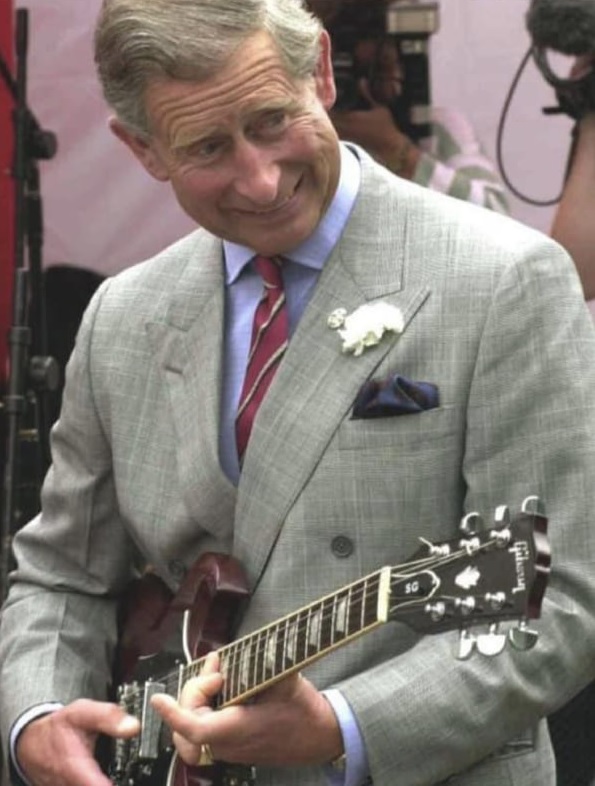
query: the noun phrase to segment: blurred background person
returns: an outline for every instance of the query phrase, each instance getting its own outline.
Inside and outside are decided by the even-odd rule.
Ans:
[[[554,110],[567,115],[573,120],[567,166],[560,200],[552,221],[551,234],[572,256],[591,310],[595,315],[595,208],[595,2],[591,0],[531,0],[526,18],[527,28],[531,36],[535,62],[545,80],[554,90],[558,105]],[[572,58],[570,70],[566,65],[568,58]]]
[[[575,130],[574,149],[562,195],[552,226],[551,235],[571,254],[580,276],[586,300],[595,301],[595,110],[588,113],[578,121]],[[591,310],[595,312],[595,303],[590,303]]]
[[[322,20],[332,38],[338,98],[330,116],[340,137],[361,145],[378,161],[399,176],[441,192],[506,214],[510,212],[505,190],[495,166],[486,155],[471,124],[464,115],[454,109],[429,105],[427,109],[430,134],[422,135],[410,120],[410,108],[405,97],[405,89],[408,78],[407,64],[400,50],[399,37],[387,33],[387,14],[388,0],[309,0],[310,7]]]

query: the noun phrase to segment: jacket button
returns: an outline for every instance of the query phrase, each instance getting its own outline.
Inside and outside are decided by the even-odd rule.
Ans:
[[[181,560],[174,559],[168,563],[168,567],[169,571],[173,578],[177,580],[181,580],[185,577],[186,573],[186,568],[184,564]]]
[[[350,538],[340,535],[333,538],[331,542],[331,549],[334,555],[339,558],[347,558],[353,553],[354,549],[353,541]]]

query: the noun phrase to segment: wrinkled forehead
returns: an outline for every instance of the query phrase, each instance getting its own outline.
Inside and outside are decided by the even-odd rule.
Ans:
[[[304,93],[305,82],[289,75],[277,51],[268,38],[259,35],[247,41],[217,74],[202,82],[186,82],[174,80],[161,80],[152,82],[147,88],[145,94],[145,105],[152,133],[159,137],[170,146],[186,145],[197,133],[226,126],[252,114],[271,108],[288,107]]]

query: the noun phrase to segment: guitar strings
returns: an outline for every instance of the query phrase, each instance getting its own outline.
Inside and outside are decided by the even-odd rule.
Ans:
[[[320,627],[332,619],[336,612],[335,606],[325,609],[325,601],[334,598],[348,599],[351,605],[362,601],[361,613],[366,614],[364,599],[375,600],[380,585],[381,569],[349,585],[321,600],[316,601],[289,615],[222,647],[216,651],[229,667],[223,676],[230,682],[229,668],[237,669],[242,657],[242,652],[248,648],[250,662],[258,660],[265,652],[269,644],[268,639],[271,631],[295,619],[296,626],[295,635],[296,644],[299,636],[307,633],[311,618],[302,619],[304,614],[318,607],[321,613],[319,620]],[[391,586],[410,578],[405,571],[414,573],[419,572],[419,566],[428,569],[429,565],[436,569],[457,561],[463,556],[473,556],[489,549],[497,543],[495,538],[484,542],[472,551],[465,548],[442,555],[429,555],[390,569],[393,574],[401,569],[403,573],[391,581]],[[166,686],[165,692],[176,697],[180,683],[184,684],[191,677],[198,676],[206,660],[205,655],[153,681]],[[263,683],[271,682],[300,669],[306,661],[315,659],[325,653],[324,649],[328,649],[362,633],[377,620],[373,619],[351,634],[347,631],[338,641],[331,641],[321,652],[305,657],[289,667],[282,667],[281,672],[245,688],[237,694],[230,697],[229,701]],[[122,701],[129,700],[132,707],[144,690],[143,686],[133,686]],[[412,606],[427,602],[431,595],[404,602],[399,606]],[[219,696],[226,693],[225,684]]]

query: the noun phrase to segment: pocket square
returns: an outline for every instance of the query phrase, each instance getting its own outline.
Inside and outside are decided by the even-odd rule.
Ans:
[[[352,419],[376,418],[410,414],[429,410],[439,406],[439,388],[432,383],[410,380],[399,374],[394,374],[384,379],[370,380],[363,385],[356,397],[352,413]]]

